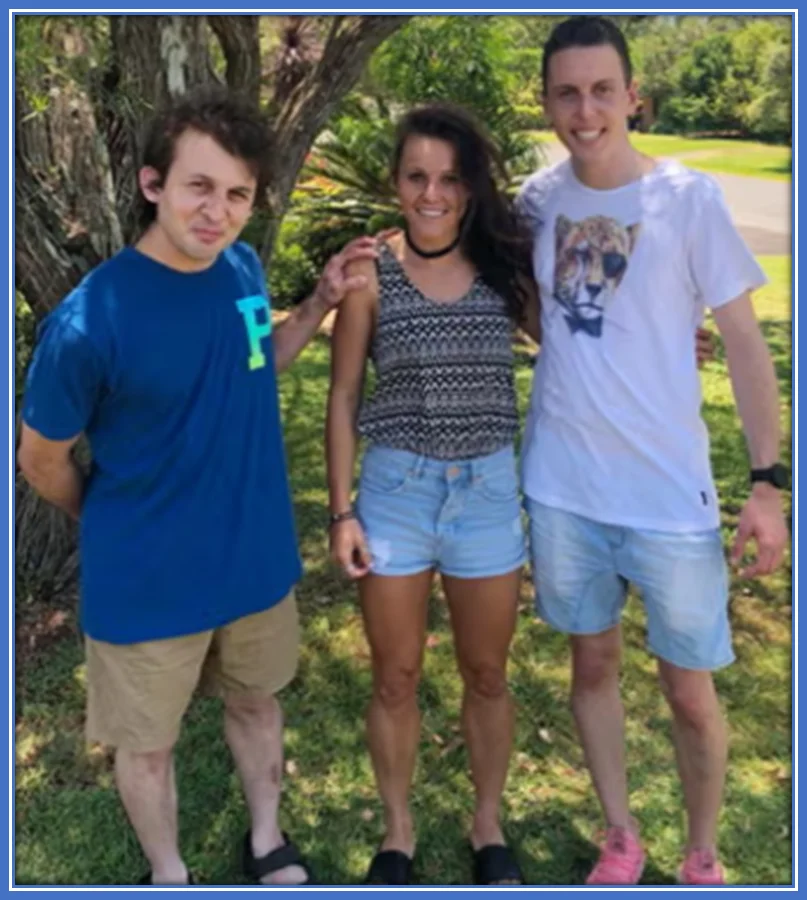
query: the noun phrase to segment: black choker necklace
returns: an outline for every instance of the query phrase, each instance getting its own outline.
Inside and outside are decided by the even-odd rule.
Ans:
[[[434,251],[425,251],[416,246],[411,237],[407,228],[404,231],[406,242],[410,249],[414,251],[419,256],[425,259],[434,259],[446,255],[455,249],[459,245],[461,238],[461,233],[446,247],[442,249]]]

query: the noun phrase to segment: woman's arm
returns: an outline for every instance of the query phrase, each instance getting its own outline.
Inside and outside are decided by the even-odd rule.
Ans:
[[[537,343],[541,344],[540,303],[540,293],[536,282],[531,279],[523,279],[522,284],[525,291],[526,299],[524,310],[524,319],[521,325],[522,330]]]
[[[362,261],[353,264],[350,274],[366,276],[368,286],[347,295],[341,304],[334,327],[331,344],[331,374],[326,423],[326,454],[330,512],[334,515],[350,514],[357,441],[356,420],[362,393],[369,348],[375,322],[378,299],[378,281],[374,262]],[[366,574],[370,561],[360,526],[353,518],[346,518],[331,526],[330,533],[332,555],[352,578]]]

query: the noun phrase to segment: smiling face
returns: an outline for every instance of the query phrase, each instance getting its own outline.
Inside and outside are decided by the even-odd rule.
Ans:
[[[146,166],[140,170],[139,181],[144,197],[156,205],[156,218],[141,241],[142,249],[167,265],[180,271],[200,271],[210,266],[222,251],[236,240],[249,219],[255,198],[256,178],[245,161],[228,153],[210,136],[194,130],[187,130],[177,140],[172,161],[161,187],[157,170]]]
[[[627,118],[637,110],[637,93],[635,83],[627,83],[622,61],[616,49],[608,43],[594,46],[574,46],[556,52],[549,60],[544,102],[547,114],[559,138],[567,148],[578,167],[594,169],[621,163],[622,159],[634,152],[629,144]]]
[[[397,173],[396,188],[402,212],[413,241],[425,250],[436,249],[449,245],[458,235],[461,222],[468,205],[469,193],[458,171],[454,148],[449,142],[436,138],[412,135],[405,141]]]

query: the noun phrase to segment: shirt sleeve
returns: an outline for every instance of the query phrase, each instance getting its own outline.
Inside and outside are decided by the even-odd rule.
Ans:
[[[747,291],[756,289],[767,283],[767,278],[733,222],[720,186],[712,177],[704,176],[697,186],[699,194],[696,201],[690,249],[690,262],[691,272],[702,303],[707,307],[715,309],[728,303]]]
[[[50,440],[69,440],[85,430],[100,400],[105,381],[103,364],[100,355],[87,337],[71,324],[52,316],[43,322],[26,381],[22,416],[25,423]]]

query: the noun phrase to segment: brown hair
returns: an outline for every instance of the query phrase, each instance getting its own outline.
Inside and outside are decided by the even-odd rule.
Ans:
[[[542,81],[544,93],[546,93],[549,62],[552,56],[560,51],[574,47],[589,47],[609,45],[615,49],[621,59],[626,84],[630,84],[632,77],[632,66],[627,42],[621,29],[610,20],[597,15],[580,15],[569,18],[558,24],[552,31],[543,48],[542,71]]]
[[[177,142],[184,132],[190,129],[209,135],[228,153],[245,161],[257,180],[256,205],[263,201],[268,180],[270,152],[270,133],[267,121],[259,109],[242,97],[224,88],[216,86],[196,89],[172,102],[161,110],[150,123],[146,134],[141,164],[155,169],[159,176],[158,187],[163,184],[173,162]],[[148,227],[156,218],[156,206],[139,193],[138,221],[142,228]]]

